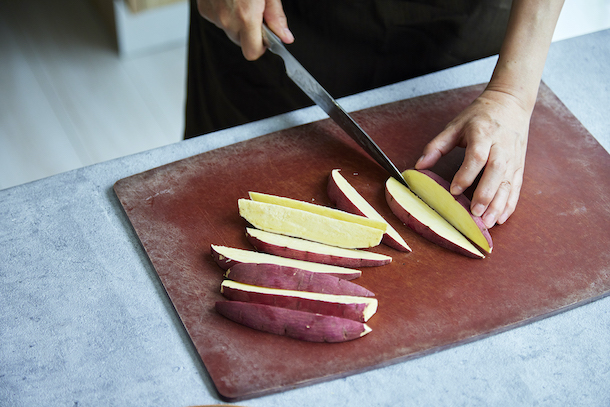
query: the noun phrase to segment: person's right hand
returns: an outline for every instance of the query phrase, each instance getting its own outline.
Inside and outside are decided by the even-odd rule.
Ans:
[[[200,15],[225,31],[228,37],[235,43],[241,47],[244,57],[248,60],[255,60],[265,53],[266,48],[263,43],[262,30],[263,20],[275,34],[285,43],[292,43],[294,38],[287,25],[287,20],[283,10],[281,0],[196,0]]]

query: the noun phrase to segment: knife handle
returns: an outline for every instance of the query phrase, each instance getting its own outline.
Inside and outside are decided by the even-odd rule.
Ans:
[[[279,48],[283,47],[283,43],[275,33],[264,23],[263,22],[262,29],[263,44],[272,52],[278,54]]]

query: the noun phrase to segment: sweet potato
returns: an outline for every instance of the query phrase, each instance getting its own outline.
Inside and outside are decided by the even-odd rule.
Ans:
[[[332,203],[338,208],[344,211],[374,219],[387,223],[386,231],[382,239],[382,243],[397,250],[405,252],[411,252],[411,249],[401,236],[369,203],[341,174],[339,169],[335,169],[331,171],[327,187],[327,193]]]
[[[471,213],[471,203],[470,199],[463,194],[461,194],[456,196],[452,195],[456,201],[462,205],[470,215],[478,227],[485,238],[489,246],[489,254],[493,248],[493,242],[489,231],[485,224],[480,216],[476,216]],[[446,191],[450,192],[450,182],[446,180],[437,174],[429,170],[418,170],[426,175],[443,187]]]
[[[233,321],[256,330],[289,337],[300,340],[315,342],[343,342],[359,338],[372,331],[369,326],[363,323],[347,319],[278,307],[260,304],[234,301],[220,301],[214,305],[218,313]]]
[[[267,203],[291,208],[313,213],[330,218],[359,224],[379,229],[386,231],[387,222],[373,219],[321,205],[289,198],[255,192],[249,192],[250,199],[254,201]]]
[[[442,186],[439,182],[442,178],[437,176],[431,177],[432,171],[408,170],[402,173],[406,181],[412,191],[460,232],[482,250],[488,253],[491,253],[490,237],[487,228],[483,228],[487,235],[480,229],[480,224],[477,224],[469,210],[467,209],[451,195],[446,186]]]
[[[290,267],[271,264],[240,263],[233,266],[225,272],[225,277],[231,280],[251,285],[290,290],[304,291],[338,295],[343,295],[371,297],[375,295],[367,289],[359,285],[343,279],[334,276],[321,273],[316,273],[301,269]]]
[[[327,217],[316,213],[279,205],[240,198],[238,202],[240,215],[254,227],[267,231],[305,239],[339,247],[350,248],[367,248],[377,246],[380,242],[385,230],[363,225],[359,223]]]
[[[398,218],[410,228],[423,237],[440,246],[473,258],[484,258],[484,255],[466,238],[442,217],[418,197],[413,192],[393,178],[389,178],[386,183],[386,199],[391,210]]]
[[[224,270],[226,270],[238,263],[261,263],[274,264],[302,269],[317,273],[322,273],[332,275],[343,279],[350,280],[357,278],[361,276],[361,271],[359,270],[324,264],[291,259],[254,251],[217,245],[211,245],[211,254],[216,263]]]
[[[302,291],[269,288],[245,284],[225,279],[221,285],[221,292],[227,299],[235,301],[251,302],[316,313],[350,319],[361,322],[366,322],[377,310],[378,302],[375,298],[314,293]]]
[[[353,268],[358,267],[381,266],[391,262],[392,258],[385,255],[367,251],[342,248],[319,243],[251,228],[246,228],[246,235],[249,241],[257,251],[293,259]]]

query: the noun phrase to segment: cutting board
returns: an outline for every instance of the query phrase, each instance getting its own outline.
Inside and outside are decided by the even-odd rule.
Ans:
[[[493,253],[483,260],[467,258],[427,242],[404,226],[389,210],[383,194],[387,174],[329,120],[295,127],[180,160],[118,181],[114,186],[117,195],[222,399],[236,401],[341,377],[417,357],[508,330],[603,297],[610,291],[610,156],[543,83],[532,119],[524,183],[517,210],[507,223],[491,230],[495,246]],[[228,320],[214,312],[214,302],[224,299],[219,291],[223,273],[210,256],[210,244],[250,249],[244,233],[246,223],[238,214],[237,201],[252,191],[279,195],[330,206],[326,192],[327,178],[336,167],[402,235],[414,250],[409,255],[381,245],[374,250],[394,257],[390,265],[363,269],[357,282],[377,294],[379,310],[368,322],[373,331],[361,339],[339,344],[310,343],[251,330]],[[480,85],[405,100],[356,112],[354,116],[401,170],[412,166],[427,142],[484,89]],[[463,151],[456,151],[443,158],[434,170],[449,180],[463,160]]]

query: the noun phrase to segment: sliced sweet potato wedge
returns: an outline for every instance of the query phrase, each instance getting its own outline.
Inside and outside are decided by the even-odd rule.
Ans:
[[[381,241],[384,244],[402,252],[409,252],[412,250],[402,237],[385,219],[343,176],[338,168],[331,171],[328,181],[327,193],[333,205],[342,210],[357,215],[365,216],[370,219],[374,219],[387,224],[386,230]]]
[[[336,266],[291,259],[260,252],[218,245],[211,245],[211,254],[216,263],[224,270],[226,270],[238,263],[258,263],[275,264],[279,266],[284,266],[298,268],[310,271],[316,273],[322,273],[332,275],[343,279],[350,280],[357,278],[361,276],[361,271],[359,270]]]
[[[292,290],[323,293],[328,294],[373,297],[374,293],[367,289],[355,283],[330,275],[322,273],[317,273],[301,269],[273,264],[239,263],[228,269],[225,273],[225,278],[246,284],[265,287]]]
[[[267,231],[305,239],[334,246],[346,248],[367,248],[379,245],[385,230],[363,225],[359,223],[332,218],[312,212],[279,205],[245,199],[239,199],[239,214],[253,226],[259,229]]]
[[[247,302],[251,302],[291,309],[350,319],[361,322],[366,322],[375,314],[378,304],[377,299],[370,297],[348,296],[306,292],[304,291],[276,289],[245,284],[226,279],[221,283],[221,292],[228,300]]]
[[[246,235],[249,241],[258,251],[293,259],[353,268],[360,267],[380,266],[388,264],[392,261],[391,257],[381,254],[363,250],[347,249],[283,235],[252,228],[246,228]]]
[[[366,324],[353,320],[272,306],[261,304],[232,301],[220,301],[215,304],[216,311],[220,314],[233,321],[256,330],[289,337],[300,340],[315,342],[343,342],[357,339],[372,331]]]
[[[329,181],[327,187],[327,193],[330,199],[336,207],[344,211],[363,216],[383,222],[387,224],[386,231],[381,242],[397,250],[410,253],[411,249],[400,235],[370,203],[344,178],[339,169],[333,169],[329,177]]]
[[[493,242],[489,231],[485,224],[480,216],[476,216],[472,214],[470,209],[471,203],[470,199],[463,194],[461,194],[456,196],[452,195],[457,202],[461,204],[470,215],[475,223],[479,228],[481,232],[487,241],[489,248],[489,254],[493,249]],[[446,180],[437,174],[429,170],[418,170],[428,176],[435,181],[447,191],[450,192],[450,182]]]
[[[388,224],[386,222],[373,219],[325,206],[290,198],[255,192],[249,192],[249,196],[252,201],[263,202],[278,205],[313,213],[330,218],[356,223],[375,228],[382,229],[384,232]]]
[[[446,188],[439,184],[437,176],[435,180],[429,176],[430,172],[424,172],[416,170],[406,170],[403,175],[410,189],[420,198],[437,212],[460,232],[477,246],[487,253],[491,253],[491,246],[486,236],[475,221],[469,210],[465,209],[463,205],[454,198]]]
[[[470,257],[477,258],[484,258],[484,255],[463,235],[447,221],[417,196],[408,188],[393,178],[389,178],[386,183],[386,199],[393,213],[405,224],[423,237],[438,245]]]

